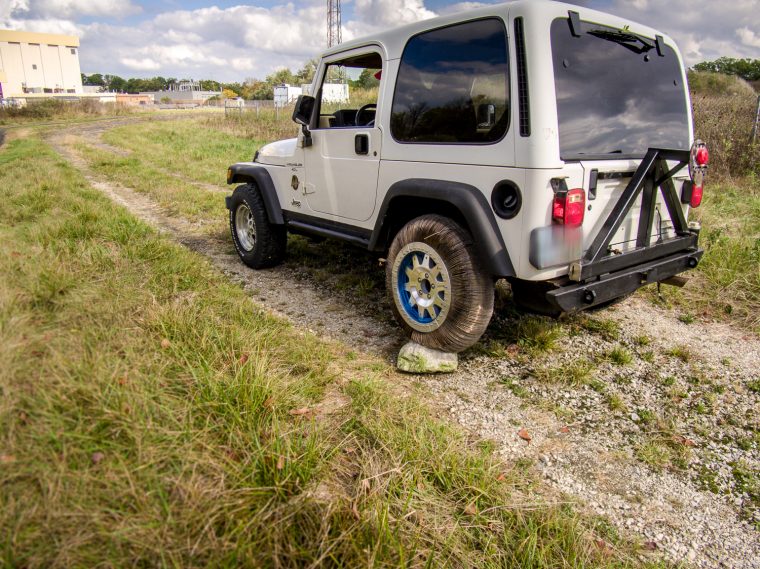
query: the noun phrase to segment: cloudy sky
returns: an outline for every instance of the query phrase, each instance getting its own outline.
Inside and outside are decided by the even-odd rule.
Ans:
[[[285,66],[295,69],[325,47],[326,0],[255,0],[246,4],[231,0],[0,0],[0,28],[78,35],[81,39],[80,59],[83,72],[116,74],[126,78],[151,76],[209,78],[225,81],[241,81],[249,77],[263,77],[277,68]],[[760,58],[760,0],[733,0],[729,3],[706,0],[576,0],[572,2],[612,12],[665,31],[676,39],[689,65],[723,56]],[[480,5],[489,2],[455,2],[448,0],[343,0],[343,40],[382,29]]]

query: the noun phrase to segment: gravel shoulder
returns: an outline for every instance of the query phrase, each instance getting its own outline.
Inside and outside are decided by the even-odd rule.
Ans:
[[[758,397],[747,387],[753,380],[760,347],[757,340],[720,324],[682,324],[673,313],[655,307],[640,297],[633,297],[602,316],[619,325],[618,337],[609,340],[590,332],[564,335],[561,349],[547,357],[541,369],[566,369],[579,353],[599,362],[586,386],[544,381],[534,362],[480,357],[467,358],[458,374],[424,380],[432,396],[457,421],[481,437],[492,441],[506,460],[530,459],[552,487],[583,502],[591,513],[605,517],[620,531],[639,538],[647,548],[659,551],[672,561],[683,561],[701,567],[760,567],[760,548],[757,504],[737,479],[737,472],[758,471],[757,434]],[[605,360],[605,355],[621,346],[630,352],[633,361],[622,366]],[[698,347],[687,363],[667,353],[683,343]],[[636,344],[643,336],[650,339],[645,349]],[[654,354],[653,362],[644,361],[640,355]],[[707,395],[709,408],[698,407]],[[527,443],[520,433],[530,435]]]
[[[560,322],[523,316],[506,307],[497,314],[482,342],[461,356],[459,372],[442,376],[413,376],[394,374],[389,380],[409,384],[426,397],[432,407],[481,438],[493,441],[494,448],[506,461],[529,460],[554,491],[611,523],[611,530],[639,540],[654,555],[700,567],[760,568],[760,515],[757,482],[760,469],[760,371],[760,339],[722,322],[681,322],[675,312],[652,304],[644,295],[636,295],[617,306],[588,316],[573,316]],[[210,235],[203,226],[169,215],[144,195],[97,177],[73,150],[72,139],[97,140],[104,130],[125,123],[121,120],[52,132],[48,139],[57,151],[84,174],[90,184],[175,240],[206,256],[216,268],[241,284],[262,306],[300,326],[391,362],[405,340],[392,320],[382,291],[339,287],[330,275],[323,277],[303,265],[304,255],[318,260],[328,250],[339,250],[351,264],[371,265],[378,275],[382,270],[374,257],[339,244],[299,242],[297,255],[279,268],[254,272],[240,263],[228,238]],[[514,339],[527,321],[550,337],[541,350]]]

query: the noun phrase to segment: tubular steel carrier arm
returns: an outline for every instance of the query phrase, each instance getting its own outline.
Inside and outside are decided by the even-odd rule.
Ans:
[[[551,305],[564,311],[571,311],[598,304],[634,291],[645,284],[663,281],[683,271],[696,267],[703,253],[698,247],[698,230],[689,230],[678,195],[671,177],[689,163],[690,151],[651,148],[647,153],[596,237],[580,261],[572,264],[569,273],[570,283],[547,292],[546,297]],[[611,254],[609,250],[611,241],[635,203],[640,193],[643,194],[635,249],[621,254]],[[676,237],[651,245],[651,236],[658,191],[661,191],[675,231]],[[679,165],[669,170],[667,160],[677,161]]]
[[[689,163],[689,151],[658,149],[651,148],[647,153],[589,248],[580,261],[571,265],[570,278],[575,281],[582,281],[643,262],[650,261],[674,252],[697,247],[697,235],[689,230],[678,195],[671,177]],[[643,195],[635,250],[621,254],[609,255],[609,247],[611,242],[642,191]],[[651,235],[658,189],[662,192],[663,198],[673,224],[677,237],[651,246]],[[672,169],[668,169],[667,159],[678,161],[678,165]]]

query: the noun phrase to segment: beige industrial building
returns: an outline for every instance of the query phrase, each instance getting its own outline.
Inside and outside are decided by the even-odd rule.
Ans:
[[[0,99],[12,97],[79,95],[83,94],[79,56],[79,39],[74,36],[46,34],[5,30],[0,30]]]

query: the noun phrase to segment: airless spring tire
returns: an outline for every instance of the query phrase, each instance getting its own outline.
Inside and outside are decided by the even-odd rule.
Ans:
[[[455,221],[439,215],[426,215],[410,221],[397,234],[390,248],[386,270],[386,285],[394,317],[416,343],[432,348],[452,352],[460,352],[477,342],[487,327],[493,311],[494,291],[493,279],[482,266],[475,252],[471,236]]]

